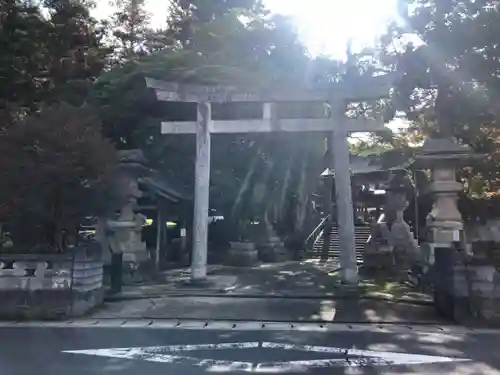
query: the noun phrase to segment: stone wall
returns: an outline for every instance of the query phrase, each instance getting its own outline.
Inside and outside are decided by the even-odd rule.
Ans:
[[[435,263],[432,270],[434,285],[435,304],[438,312],[445,317],[464,324],[470,323],[474,324],[481,323],[499,325],[500,321],[500,274],[497,267],[491,264],[491,260],[479,257],[474,254],[468,255],[451,247],[447,248],[439,247],[435,249]]]
[[[496,324],[500,324],[500,275],[498,271],[494,266],[481,264],[472,264],[465,265],[454,265],[453,291],[455,296],[454,311],[455,319],[460,322],[466,322],[471,319]]]
[[[100,248],[96,247],[91,248],[77,247],[70,255],[50,254],[0,254],[0,314],[0,318],[15,319],[54,319],[82,315],[103,302],[103,264]]]
[[[473,256],[477,261],[486,262],[495,266],[500,267],[500,219],[491,219],[484,222],[474,221],[464,222],[464,228],[466,247],[466,251],[469,256]],[[434,253],[436,244],[429,242],[423,242],[420,247],[420,254],[423,264],[430,267],[434,262]],[[428,235],[423,237],[429,237]]]
[[[470,243],[488,241],[496,242],[500,243],[500,218],[498,219],[489,219],[484,222],[476,221],[469,221],[464,223],[464,228],[466,236],[467,242]]]

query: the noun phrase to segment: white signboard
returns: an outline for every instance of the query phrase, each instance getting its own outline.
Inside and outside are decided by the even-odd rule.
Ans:
[[[66,353],[154,362],[172,364],[188,364],[204,368],[208,371],[226,372],[237,371],[268,373],[302,371],[312,368],[324,368],[337,366],[346,367],[388,366],[395,365],[411,365],[468,361],[470,359],[391,352],[352,349],[335,347],[303,345],[269,342],[237,342],[233,343],[182,345],[120,348],[77,350],[67,350],[62,352]],[[269,362],[235,361],[196,357],[194,352],[201,350],[236,350],[250,349],[287,350],[315,353],[331,354],[332,358],[322,359],[300,360]]]

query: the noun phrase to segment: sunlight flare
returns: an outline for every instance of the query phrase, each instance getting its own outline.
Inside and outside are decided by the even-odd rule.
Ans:
[[[397,0],[292,0],[264,0],[264,4],[271,12],[281,14],[290,17],[293,21],[301,38],[308,48],[311,55],[327,55],[337,58],[344,58],[347,41],[352,39],[354,50],[372,45],[385,30],[388,23],[397,19]],[[163,0],[149,0],[146,5],[151,14],[151,25],[156,28],[164,27],[168,12],[168,3]],[[93,14],[99,18],[111,15],[113,11],[112,7],[106,2],[102,1],[98,5]]]

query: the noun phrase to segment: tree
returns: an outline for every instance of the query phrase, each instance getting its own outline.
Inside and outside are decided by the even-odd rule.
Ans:
[[[9,0],[0,2],[0,42],[2,49],[0,60],[0,109],[8,108],[16,113],[33,112],[39,109],[41,103],[64,101],[80,106],[86,97],[89,87],[102,70],[109,50],[103,47],[104,30],[89,14],[90,3],[83,1],[61,0],[47,0],[36,2],[29,2],[17,0]]]
[[[147,51],[147,44],[148,38],[151,33],[149,26],[150,17],[150,13],[145,10],[145,0],[115,0],[114,5],[117,9],[113,16],[111,21],[113,33],[116,43],[113,54],[115,59],[119,62],[123,62],[138,56],[144,55]]]
[[[111,144],[102,138],[98,120],[88,108],[79,108],[66,104],[61,104],[50,108],[45,108],[37,115],[29,116],[14,123],[2,123],[0,130],[0,147],[2,151],[0,162],[2,177],[0,184],[0,222],[8,224],[16,246],[27,246],[25,250],[32,251],[34,245],[47,245],[51,250],[64,251],[64,233],[75,236],[84,217],[102,215],[116,202],[113,185],[116,168],[115,151]]]
[[[0,45],[2,45],[2,51],[0,55],[0,110],[6,109],[13,110],[13,106],[29,109],[33,109],[43,98],[44,88],[44,78],[47,67],[47,47],[45,41],[45,33],[47,25],[40,11],[39,7],[25,4],[20,1],[11,0],[0,2]]]
[[[482,184],[474,184],[484,191],[498,191],[500,176],[498,146],[498,106],[496,102],[500,85],[499,64],[500,51],[497,47],[497,37],[499,30],[500,14],[497,1],[489,0],[474,1],[470,0],[444,0],[420,1],[410,1],[412,11],[402,26],[393,26],[390,31],[382,40],[385,51],[384,62],[386,66],[399,71],[403,76],[392,102],[392,111],[403,110],[424,135],[439,136],[452,136],[469,145],[477,152],[488,154],[488,162],[472,169],[468,168],[462,170],[461,175],[466,181],[481,176]],[[410,42],[409,35],[418,36],[420,43]]]
[[[83,104],[94,81],[100,75],[106,64],[106,58],[110,52],[109,48],[105,48],[103,39],[106,34],[106,29],[90,16],[90,9],[94,4],[90,1],[58,0],[44,0],[44,6],[48,14],[47,22],[48,26],[46,43],[47,47],[47,56],[49,64],[49,79],[47,86],[49,92],[45,100],[55,102],[63,101],[78,106]]]
[[[167,34],[181,48],[189,48],[193,49],[200,48],[196,38],[202,34],[201,29],[205,26],[216,22],[221,19],[236,18],[241,15],[245,15],[250,21],[254,19],[256,15],[260,15],[264,14],[264,8],[260,0],[193,0],[189,1],[185,0],[173,0],[170,5]]]

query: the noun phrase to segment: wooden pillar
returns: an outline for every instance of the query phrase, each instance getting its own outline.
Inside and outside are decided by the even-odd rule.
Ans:
[[[161,204],[157,204],[156,226],[156,244],[155,249],[153,255],[153,259],[154,269],[157,270],[159,269],[160,257],[161,244],[162,236],[162,211],[160,205]]]
[[[198,115],[196,131],[196,152],[195,175],[195,186],[193,230],[193,246],[191,262],[191,282],[197,282],[206,280],[207,253],[208,223],[209,205],[210,162],[210,132],[211,110],[210,103],[204,102],[198,104]]]
[[[357,269],[357,264],[355,248],[355,232],[353,211],[351,179],[349,153],[347,135],[345,131],[340,130],[333,133],[331,150],[332,148],[334,170],[335,172],[335,188],[337,211],[337,218],[340,241],[340,256],[341,278],[343,283],[348,284],[356,284],[358,280]]]
[[[169,246],[168,229],[167,227],[168,215],[163,212],[162,217],[162,222],[163,224],[161,242],[160,253],[160,266],[164,264],[171,256],[171,254],[169,254]]]

